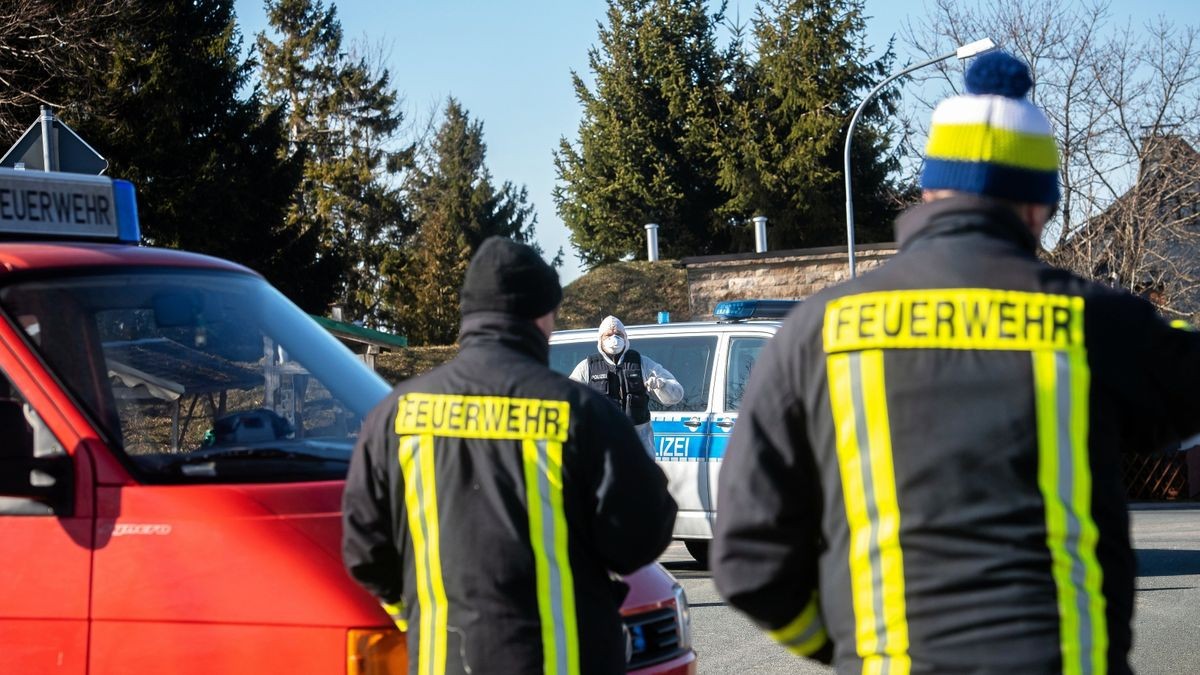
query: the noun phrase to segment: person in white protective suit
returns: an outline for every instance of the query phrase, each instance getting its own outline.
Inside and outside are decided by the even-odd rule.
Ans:
[[[684,389],[671,373],[660,364],[630,348],[628,335],[622,322],[614,316],[608,316],[602,321],[598,330],[597,345],[599,352],[580,362],[570,375],[571,379],[588,385],[607,396],[630,417],[648,453],[654,457],[654,441],[649,408],[649,399],[651,395],[663,405],[672,405],[683,399]]]

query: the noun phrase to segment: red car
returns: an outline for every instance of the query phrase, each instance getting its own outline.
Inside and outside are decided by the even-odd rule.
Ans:
[[[0,673],[405,673],[404,639],[376,602],[347,576],[340,559],[340,493],[354,439],[361,417],[386,395],[390,387],[337,341],[254,272],[226,261],[189,253],[140,247],[132,185],[104,178],[0,169],[0,456]],[[632,588],[625,605],[630,669],[640,673],[694,673],[686,599],[670,574],[655,564],[627,578]]]

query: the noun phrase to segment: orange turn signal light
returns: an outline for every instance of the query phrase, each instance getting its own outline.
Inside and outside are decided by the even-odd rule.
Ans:
[[[347,632],[347,675],[402,675],[408,673],[408,665],[406,635],[393,627],[370,629],[352,629]]]

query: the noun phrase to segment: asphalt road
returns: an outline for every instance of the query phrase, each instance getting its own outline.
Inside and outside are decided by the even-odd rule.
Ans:
[[[1200,675],[1200,504],[1194,505],[1135,505],[1131,510],[1134,544],[1139,562],[1133,651],[1130,664],[1139,675]],[[709,571],[700,567],[677,541],[665,553],[661,562],[679,579],[686,591],[691,605],[693,636],[700,673],[792,673],[812,675],[833,673],[832,669],[797,659],[771,641],[742,616],[728,607],[716,593]]]

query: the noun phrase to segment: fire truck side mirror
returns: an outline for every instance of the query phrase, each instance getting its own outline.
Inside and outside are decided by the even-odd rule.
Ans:
[[[0,513],[16,515],[44,515],[50,513],[64,516],[70,513],[72,504],[74,471],[72,458],[65,453],[42,456],[34,456],[34,435],[25,415],[21,400],[0,399]]]

